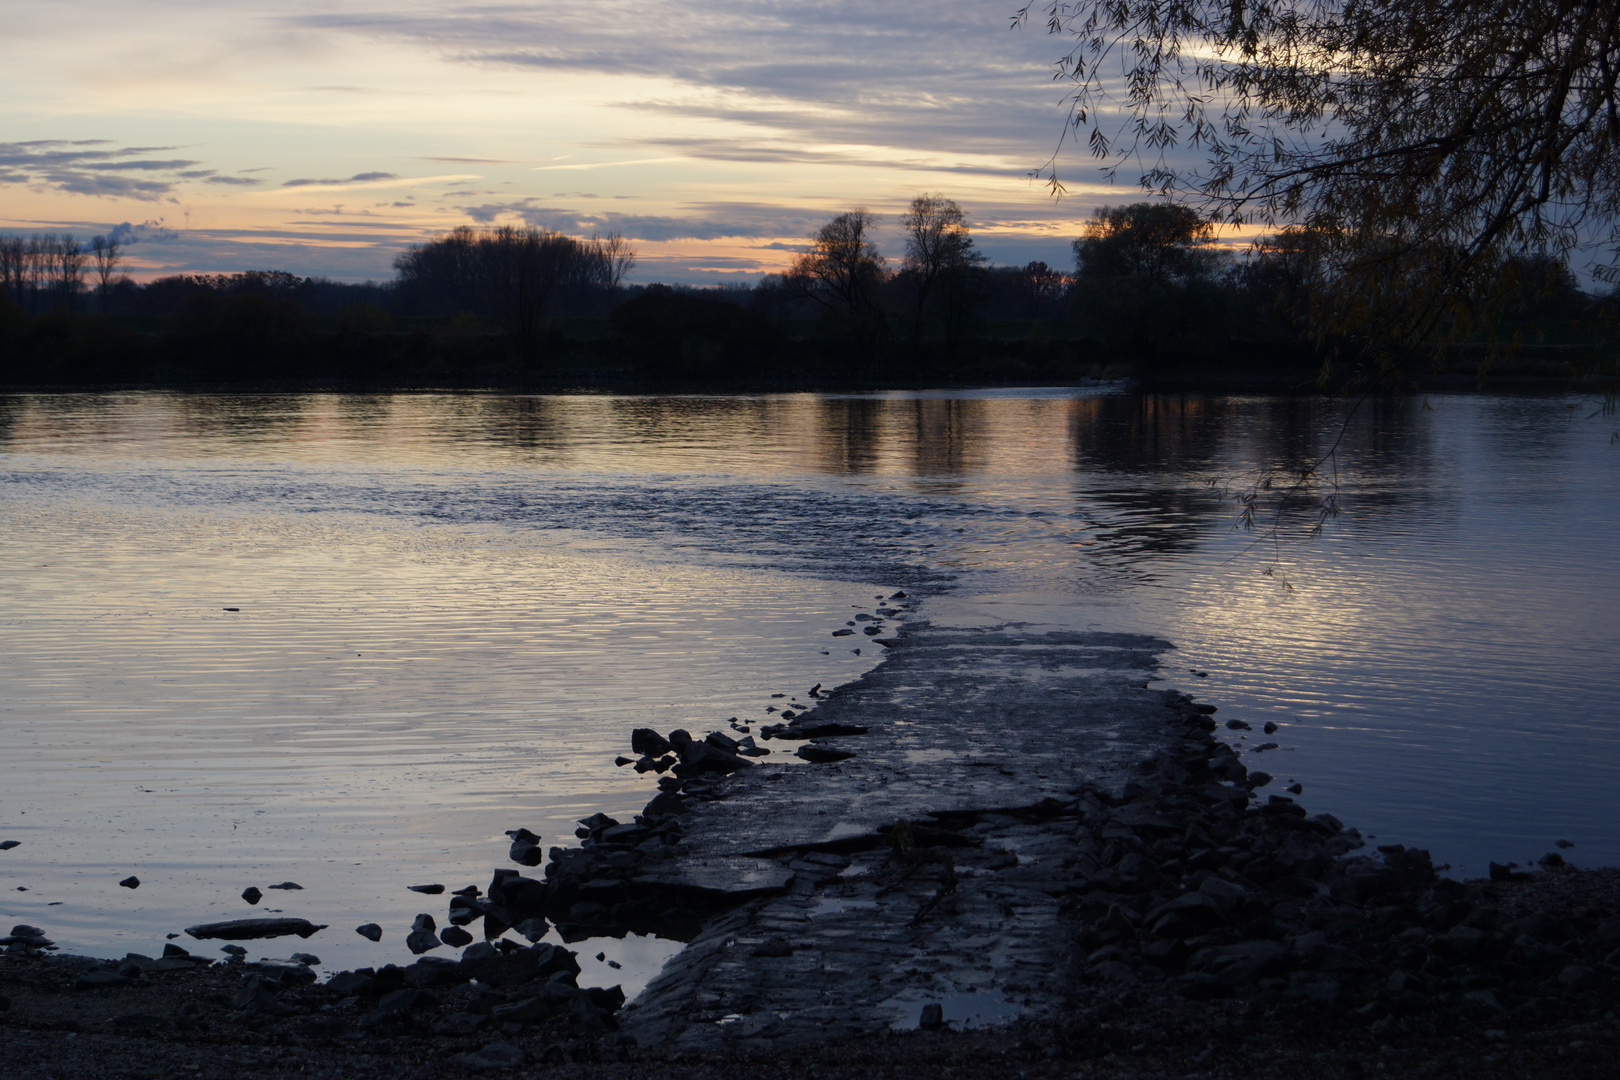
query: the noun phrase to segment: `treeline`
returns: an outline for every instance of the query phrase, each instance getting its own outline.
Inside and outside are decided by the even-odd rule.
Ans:
[[[1308,232],[1292,229],[1237,250],[1215,244],[1214,229],[1194,211],[1161,202],[1099,208],[1073,244],[1074,268],[992,265],[978,248],[961,207],[941,195],[920,195],[899,219],[904,249],[893,262],[878,249],[878,218],[861,208],[835,215],[815,232],[787,270],[748,286],[709,288],[626,284],[637,255],[622,236],[578,238],[534,227],[460,228],[401,253],[390,283],[348,284],[272,271],[164,277],[141,284],[117,273],[125,253],[115,237],[0,237],[0,382],[11,385],[138,384],[522,385],[527,384],[800,386],[941,381],[1060,381],[1127,374],[1170,381],[1230,376],[1273,382],[1309,379],[1327,350],[1346,346],[1305,336],[1308,313],[1325,274],[1319,246]],[[1613,307],[1584,294],[1563,262],[1531,253],[1505,263],[1496,302],[1528,325],[1585,326]]]

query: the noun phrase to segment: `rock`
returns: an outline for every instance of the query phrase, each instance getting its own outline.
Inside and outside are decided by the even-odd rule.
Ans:
[[[435,1035],[461,1038],[470,1036],[485,1026],[486,1018],[473,1013],[463,1012],[455,1012],[442,1019],[434,1022],[429,1030]]]
[[[840,629],[833,631],[831,636],[838,637],[851,636],[854,634],[854,630],[847,628],[840,628]]]
[[[455,958],[424,957],[414,963],[405,967],[402,972],[402,981],[406,986],[421,989],[447,985],[459,985],[468,981]]]
[[[693,740],[682,731],[671,732],[671,740],[681,761],[673,769],[676,776],[683,778],[711,774],[725,775],[746,768],[752,767],[752,763],[746,759],[710,744]]]
[[[1225,722],[1226,727],[1231,730],[1251,730],[1251,725],[1245,721],[1238,719],[1231,719]]]
[[[186,928],[184,932],[193,938],[202,939],[249,940],[292,935],[307,938],[319,930],[326,928],[326,924],[313,924],[302,918],[256,918],[208,923]]]
[[[320,958],[313,954],[302,952],[292,953],[289,959],[299,964],[309,967],[317,966],[321,963]]]
[[[413,921],[412,930],[433,932],[437,929],[435,920],[430,914],[422,913],[417,915]]]
[[[1595,973],[1591,968],[1577,964],[1568,964],[1559,972],[1558,981],[1565,986],[1576,987],[1585,985],[1593,981]]]
[[[85,972],[76,978],[72,985],[73,990],[85,990],[127,986],[133,981],[132,977],[115,968],[103,968]]]
[[[177,957],[189,957],[191,954],[183,948],[172,943],[165,943],[162,954],[164,958]]]
[[[1252,748],[1252,752],[1258,753],[1279,748],[1279,743],[1267,741],[1260,744]]]
[[[307,965],[288,959],[263,959],[245,965],[243,969],[259,977],[261,981],[288,986],[306,985],[314,982],[317,978]]]
[[[33,939],[42,940],[46,937],[42,928],[24,924],[18,924],[11,929],[10,937],[14,939]]]
[[[617,767],[621,767],[632,764],[637,760],[621,755],[614,758],[614,763]]]
[[[242,899],[251,905],[257,905],[262,898],[263,894],[257,887],[250,886],[241,893]]]
[[[410,932],[406,938],[406,945],[413,955],[418,955],[439,947],[442,943],[436,934],[432,930],[418,929]]]
[[[118,882],[121,887],[132,889],[137,889],[141,883],[137,876],[132,875]]]
[[[639,728],[632,732],[631,745],[634,752],[640,755],[656,758],[669,753],[673,750],[672,743],[650,728]]]
[[[286,1016],[296,1014],[299,1010],[292,1006],[277,1000],[269,987],[257,977],[252,977],[231,1003],[234,1009],[253,1015]]]
[[[441,894],[445,891],[445,887],[441,884],[428,884],[424,885],[416,885],[408,886],[407,890],[427,895],[436,895]]]
[[[1275,722],[1267,721],[1262,728],[1264,734],[1269,735],[1275,734],[1279,730],[1278,726]]]
[[[536,916],[525,919],[514,925],[512,929],[531,943],[537,942],[549,932],[550,926],[545,918]]]
[[[822,746],[812,743],[804,743],[795,752],[795,756],[812,763],[831,763],[845,760],[855,757],[853,753]]]
[[[513,1068],[523,1064],[527,1057],[524,1051],[516,1046],[500,1043],[491,1043],[474,1053],[463,1055],[460,1059],[462,1063],[479,1070],[504,1069]]]
[[[777,958],[791,956],[793,952],[792,945],[785,936],[777,935],[767,939],[754,947],[751,954],[757,957]]]
[[[295,882],[289,881],[285,881],[280,883],[268,886],[270,889],[286,891],[302,891],[303,887]]]
[[[13,840],[7,840],[5,841],[0,841],[0,850],[10,850],[19,846],[21,842]]]
[[[521,827],[515,830],[508,830],[506,834],[513,839],[509,851],[509,858],[513,861],[525,866],[539,866],[544,860],[544,851],[540,844],[541,836]]]
[[[1258,788],[1263,787],[1271,783],[1274,778],[1269,774],[1258,770],[1249,773],[1247,777],[1247,784],[1252,788]]]
[[[1566,839],[1559,839],[1555,841],[1555,846],[1560,849],[1569,849],[1574,847],[1575,845]],[[11,843],[14,845],[14,842],[8,842]],[[1,848],[5,845],[0,845]]]
[[[372,923],[368,923],[356,927],[356,932],[374,942],[380,941],[382,934],[382,929],[378,924]]]
[[[450,926],[439,933],[439,938],[444,944],[457,948],[470,944],[474,940],[472,935],[460,927]]]
[[[1567,865],[1566,861],[1558,852],[1548,852],[1538,860],[1538,864],[1544,867],[1562,867]]]
[[[229,944],[221,947],[220,951],[226,953],[233,959],[239,959],[245,956],[247,951],[243,946]]]
[[[1299,795],[1303,793],[1303,786],[1296,782],[1286,787],[1285,790],[1295,795]]]
[[[342,996],[370,996],[376,984],[372,975],[364,971],[346,971],[333,976],[326,984],[331,991]]]
[[[918,1027],[923,1030],[937,1030],[944,1027],[943,1006],[937,1002],[924,1005],[919,1016]]]
[[[464,977],[496,987],[511,987],[564,974],[570,977],[577,976],[580,970],[575,953],[547,942],[505,952],[488,941],[466,947],[459,961]]]

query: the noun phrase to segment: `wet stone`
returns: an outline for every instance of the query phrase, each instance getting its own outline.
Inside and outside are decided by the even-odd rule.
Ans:
[[[382,929],[378,924],[372,923],[367,923],[356,927],[356,932],[360,935],[374,942],[380,941],[382,934]]]

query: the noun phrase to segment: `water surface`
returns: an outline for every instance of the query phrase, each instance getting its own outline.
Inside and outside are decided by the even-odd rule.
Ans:
[[[894,589],[910,589],[933,620],[1149,631],[1175,642],[1165,681],[1198,694],[1281,745],[1249,759],[1379,840],[1422,844],[1466,874],[1490,859],[1527,861],[1567,837],[1577,863],[1620,862],[1610,823],[1620,805],[1613,671],[1620,669],[1620,451],[1572,400],[1458,396],[1367,404],[1352,418],[1333,464],[1342,514],[1314,541],[1302,536],[1325,485],[1298,491],[1275,544],[1235,527],[1233,492],[1320,458],[1343,425],[1347,403],[1311,399],[1169,398],[1062,390],[837,396],[678,397],[38,395],[0,400],[0,832],[24,845],[0,856],[0,916],[36,923],[73,949],[150,952],[183,924],[249,913],[238,892],[291,878],[306,888],[262,903],[334,925],[307,944],[332,966],[393,961],[413,913],[443,906],[403,890],[409,883],[484,884],[517,825],[568,843],[572,820],[599,809],[623,817],[647,799],[652,782],[611,764],[635,726],[712,728],[730,716],[756,720],[817,681],[833,686],[875,662],[829,632]],[[650,971],[672,945],[634,940],[605,946],[630,972]],[[375,919],[390,933],[373,947],[349,928]]]

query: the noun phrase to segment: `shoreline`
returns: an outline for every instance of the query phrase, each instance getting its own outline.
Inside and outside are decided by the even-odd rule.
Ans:
[[[238,964],[176,965],[73,991],[86,966],[13,949],[0,966],[0,1030],[43,1047],[174,1063],[192,1047],[270,1047],[303,1069],[351,1069],[366,1055],[434,1077],[504,1067],[484,1046],[514,1046],[517,1063],[586,1064],[630,1077],[680,1060],[754,1066],[873,1053],[895,1068],[967,1052],[1056,1066],[1077,1055],[1106,1075],[1216,1075],[1266,1040],[1287,1051],[1371,1042],[1369,1069],[1388,1045],[1469,1058],[1486,1073],[1542,1046],[1549,1031],[1581,1030],[1565,1072],[1616,1035],[1612,1006],[1620,956],[1620,871],[1548,868],[1527,879],[1458,883],[1437,878],[1424,851],[1361,849],[1357,833],[1278,794],[1218,739],[1214,708],[1145,684],[1167,643],[1125,635],[935,630],[922,623],[907,625],[882,665],[793,715],[782,735],[848,758],[787,768],[740,766],[707,776],[704,749],[684,752],[679,796],[655,799],[637,824],[602,824],[581,848],[554,849],[536,905],[565,929],[710,908],[691,944],[612,1022],[602,1008],[546,1007],[498,1024],[490,1014],[542,998],[532,981],[480,989],[471,966],[419,961],[400,976],[413,1001],[384,1017],[378,985],[354,994]],[[1022,1018],[989,1030],[895,1032],[974,996],[1013,1005]],[[659,836],[641,858],[626,858],[628,828]],[[42,1011],[70,1004],[101,1019],[49,1020]],[[648,912],[645,897],[682,895],[689,903]],[[533,848],[514,843],[514,861],[529,866]],[[191,1075],[241,1075],[202,1064]]]

